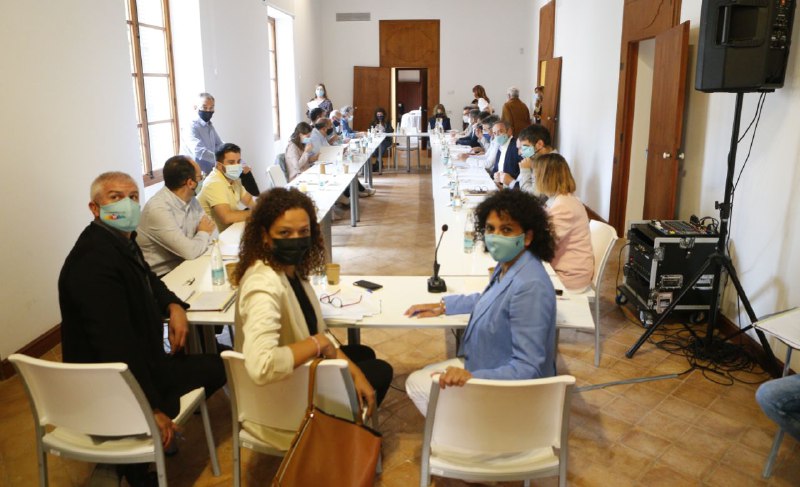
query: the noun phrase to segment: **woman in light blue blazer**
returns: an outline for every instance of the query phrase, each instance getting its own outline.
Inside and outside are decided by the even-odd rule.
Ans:
[[[405,314],[422,318],[448,314],[472,313],[456,358],[431,365],[411,374],[406,381],[407,393],[422,414],[426,413],[432,375],[438,373],[440,387],[462,386],[472,377],[484,379],[519,380],[555,376],[555,334],[556,300],[555,290],[542,262],[553,258],[555,243],[546,211],[536,198],[525,192],[502,189],[489,197],[476,208],[477,230],[483,233],[487,249],[498,264],[486,289],[481,293],[447,296],[438,303],[414,305]]]

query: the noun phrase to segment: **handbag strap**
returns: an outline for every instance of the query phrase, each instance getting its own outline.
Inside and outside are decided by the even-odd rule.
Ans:
[[[313,400],[315,389],[316,375],[316,371],[318,366],[324,359],[324,357],[317,357],[311,364],[309,369],[308,388],[308,397],[307,414],[310,414],[313,410],[314,405]]]

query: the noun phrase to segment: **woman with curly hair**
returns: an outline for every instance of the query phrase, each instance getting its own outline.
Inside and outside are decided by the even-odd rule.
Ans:
[[[374,351],[365,346],[337,346],[335,338],[327,332],[317,297],[307,278],[310,272],[324,265],[324,242],[312,199],[295,189],[275,188],[260,196],[243,232],[236,275],[240,287],[235,317],[236,335],[235,349],[243,353],[248,374],[258,385],[278,381],[290,375],[295,368],[316,357],[347,359],[359,400],[367,406],[370,415],[386,394],[392,378],[392,367],[386,362],[376,359]],[[251,433],[277,446],[288,448],[295,431],[280,431],[247,422],[242,426]]]
[[[432,374],[439,373],[439,387],[463,386],[469,378],[504,380],[522,380],[555,376],[555,337],[556,297],[554,287],[541,261],[550,261],[554,255],[554,242],[546,210],[534,196],[522,191],[501,190],[488,197],[476,208],[477,230],[483,233],[487,250],[498,264],[486,289],[481,293],[447,296],[438,303],[414,305],[406,311],[407,315],[421,318],[449,314],[471,314],[456,358],[428,366],[411,374],[406,381],[407,393],[422,414],[426,414]]]

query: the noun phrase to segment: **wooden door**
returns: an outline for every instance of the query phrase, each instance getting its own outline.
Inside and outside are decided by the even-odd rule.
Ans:
[[[652,95],[643,216],[644,219],[674,219],[678,189],[679,155],[682,149],[688,48],[689,21],[656,35]]]
[[[542,125],[548,129],[551,135],[552,140],[555,141],[557,132],[561,69],[562,63],[562,57],[550,59],[542,62],[540,67],[542,74],[541,86],[543,86],[542,119]]]
[[[372,119],[376,108],[380,107],[387,111],[387,117],[391,112],[391,68],[385,67],[364,67],[354,66],[353,106],[356,108],[354,116],[354,130],[363,131],[367,130]]]
[[[432,112],[433,106],[439,103],[440,29],[440,20],[379,20],[380,53],[380,66],[390,68],[427,68],[427,85],[425,89],[427,104],[423,107],[425,114]]]
[[[541,66],[541,62],[553,58],[554,50],[555,18],[555,0],[552,0],[539,9],[539,28],[538,57],[539,65],[537,69],[537,84],[542,77]]]

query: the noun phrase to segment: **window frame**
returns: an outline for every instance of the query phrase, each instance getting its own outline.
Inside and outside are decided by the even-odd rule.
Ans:
[[[139,136],[143,180],[146,187],[163,181],[162,169],[153,170],[152,155],[150,149],[150,141],[149,126],[167,123],[172,123],[173,149],[174,154],[178,154],[180,147],[180,135],[174,72],[174,68],[169,0],[161,0],[163,27],[151,24],[139,22],[137,0],[127,0],[129,18],[125,20],[129,30],[132,61],[134,71],[131,75],[134,81],[136,106],[138,116],[137,125]],[[140,36],[140,26],[159,30],[164,33],[165,63],[166,73],[144,73]],[[151,121],[147,113],[145,81],[149,77],[167,79],[169,103],[170,118]]]
[[[268,55],[274,56],[275,62],[274,71],[270,62],[270,82],[273,93],[273,97],[275,104],[271,104],[271,112],[276,115],[273,119],[273,135],[275,141],[279,141],[281,137],[280,112],[280,104],[278,76],[278,63],[277,46],[276,23],[276,18],[268,15],[268,35],[271,37],[268,40]]]

